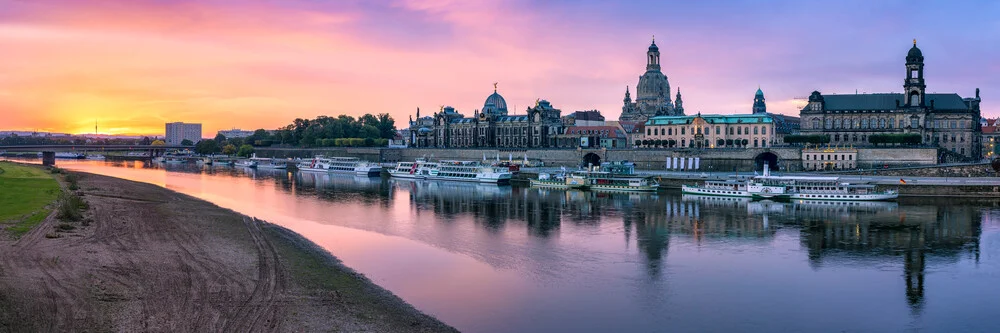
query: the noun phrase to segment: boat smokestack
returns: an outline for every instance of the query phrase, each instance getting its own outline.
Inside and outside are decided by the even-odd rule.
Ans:
[[[769,164],[768,162],[764,162],[763,172],[763,176],[766,177],[770,177]]]

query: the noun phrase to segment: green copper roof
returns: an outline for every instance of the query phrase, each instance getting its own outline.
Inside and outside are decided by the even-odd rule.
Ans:
[[[773,123],[774,121],[770,115],[764,114],[756,115],[704,115],[682,116],[659,116],[650,118],[644,125],[665,125],[690,124],[696,118],[700,117],[710,124],[758,124]]]

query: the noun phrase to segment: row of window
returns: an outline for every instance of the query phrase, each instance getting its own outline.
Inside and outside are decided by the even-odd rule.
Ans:
[[[653,127],[655,128],[647,128],[647,135],[673,135],[676,131],[672,128],[663,129]],[[750,134],[751,127],[747,126],[742,127],[729,127],[729,135],[735,135]],[[752,128],[753,134],[758,134],[767,135],[767,127],[763,126],[753,126]],[[691,127],[691,134],[702,134],[702,127]],[[721,126],[715,126],[715,135],[721,135]],[[679,133],[681,135],[686,135],[687,131],[687,127],[681,127]],[[710,128],[705,130],[705,134],[709,134]]]
[[[853,160],[853,155],[847,154],[805,154],[806,160]]]
[[[838,118],[832,119],[827,119],[823,120],[823,128],[828,129],[892,129],[897,122],[890,118],[850,118],[842,119]],[[967,128],[971,128],[971,121],[967,120],[934,120],[927,123],[928,128],[950,129]],[[816,129],[820,129],[820,120],[815,117],[812,121],[812,128]],[[911,118],[911,128],[917,128],[919,124],[919,118]],[[899,129],[904,127],[904,120],[900,119],[898,122]]]

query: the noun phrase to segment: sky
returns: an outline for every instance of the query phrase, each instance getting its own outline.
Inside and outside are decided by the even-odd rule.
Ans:
[[[645,52],[654,34],[661,53],[661,64],[674,92],[681,88],[686,113],[724,114],[749,113],[757,86],[765,92],[769,111],[796,115],[808,93],[900,92],[905,75],[904,58],[914,38],[924,54],[927,92],[954,92],[969,98],[980,87],[984,116],[1000,117],[1000,107],[991,102],[1000,96],[1000,1],[562,1],[401,0],[397,1],[231,0],[0,0],[0,130],[31,130],[92,134],[96,122],[102,134],[163,134],[165,122],[202,122],[206,138],[223,128],[275,129],[297,118],[388,113],[402,125],[419,107],[425,116],[448,104],[468,116],[481,107],[496,82],[513,113],[522,113],[538,99],[545,99],[564,112],[598,109],[610,120],[619,117],[626,86],[633,90],[645,68]]]

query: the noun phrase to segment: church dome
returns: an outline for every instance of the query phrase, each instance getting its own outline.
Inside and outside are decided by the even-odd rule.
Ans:
[[[653,41],[649,47],[648,51],[651,52],[658,52],[658,47],[655,43],[655,40],[654,43]]]
[[[495,91],[494,93],[489,96],[486,100],[482,111],[483,113],[502,114],[507,114],[507,105],[505,99],[499,94]]]
[[[758,88],[755,94],[755,96],[763,96],[763,93],[761,89],[759,88]]]

